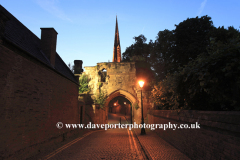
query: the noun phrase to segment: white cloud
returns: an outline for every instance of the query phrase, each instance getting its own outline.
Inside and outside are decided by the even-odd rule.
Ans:
[[[36,1],[39,6],[48,12],[57,17],[63,20],[66,20],[71,22],[73,21],[69,18],[67,16],[61,9],[57,6],[58,0],[38,0]]]
[[[200,8],[199,9],[198,16],[201,14],[205,7],[207,0],[204,0],[201,4]]]

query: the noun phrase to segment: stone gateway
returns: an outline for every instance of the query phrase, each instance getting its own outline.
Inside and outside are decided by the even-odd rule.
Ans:
[[[105,104],[106,110],[106,114],[112,111],[112,107],[119,105],[115,103],[111,103],[112,100],[117,97],[121,97],[125,98],[128,103],[124,102],[127,106],[131,107],[131,116],[132,122],[140,123],[141,117],[141,105],[140,88],[138,84],[137,71],[136,62],[121,62],[121,56],[120,41],[119,36],[117,18],[116,21],[115,38],[114,43],[113,62],[107,62],[99,63],[95,66],[88,67],[84,67],[85,71],[84,74],[88,75],[89,81],[89,87],[91,91],[92,98],[96,98],[94,97],[101,92],[107,93],[108,97]],[[149,95],[149,91],[143,90],[143,97],[144,115],[145,118],[147,114],[147,110],[151,107]],[[106,123],[107,121],[107,115],[106,117]],[[125,111],[125,113],[129,111]]]

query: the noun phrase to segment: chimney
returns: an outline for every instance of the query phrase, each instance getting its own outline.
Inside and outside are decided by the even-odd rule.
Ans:
[[[83,64],[82,60],[74,60],[74,74],[81,74],[83,71],[82,66],[82,62]]]
[[[52,66],[54,67],[55,65],[56,47],[57,39],[57,34],[58,34],[54,28],[40,28],[41,30],[41,48],[42,50],[45,54],[49,60]]]

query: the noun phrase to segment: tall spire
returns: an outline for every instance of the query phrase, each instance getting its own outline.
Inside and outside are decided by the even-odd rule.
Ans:
[[[114,42],[113,57],[113,62],[121,62],[121,49],[120,44],[119,33],[118,28],[117,15],[116,17],[116,21],[115,36]]]

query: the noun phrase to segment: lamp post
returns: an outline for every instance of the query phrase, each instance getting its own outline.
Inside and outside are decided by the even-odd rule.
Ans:
[[[144,126],[144,122],[143,113],[143,108],[142,95],[142,88],[144,84],[144,81],[141,80],[138,82],[141,89],[141,101],[142,115],[142,124],[141,122],[142,126],[141,131],[141,135],[145,135],[146,134],[145,129],[143,126]]]

